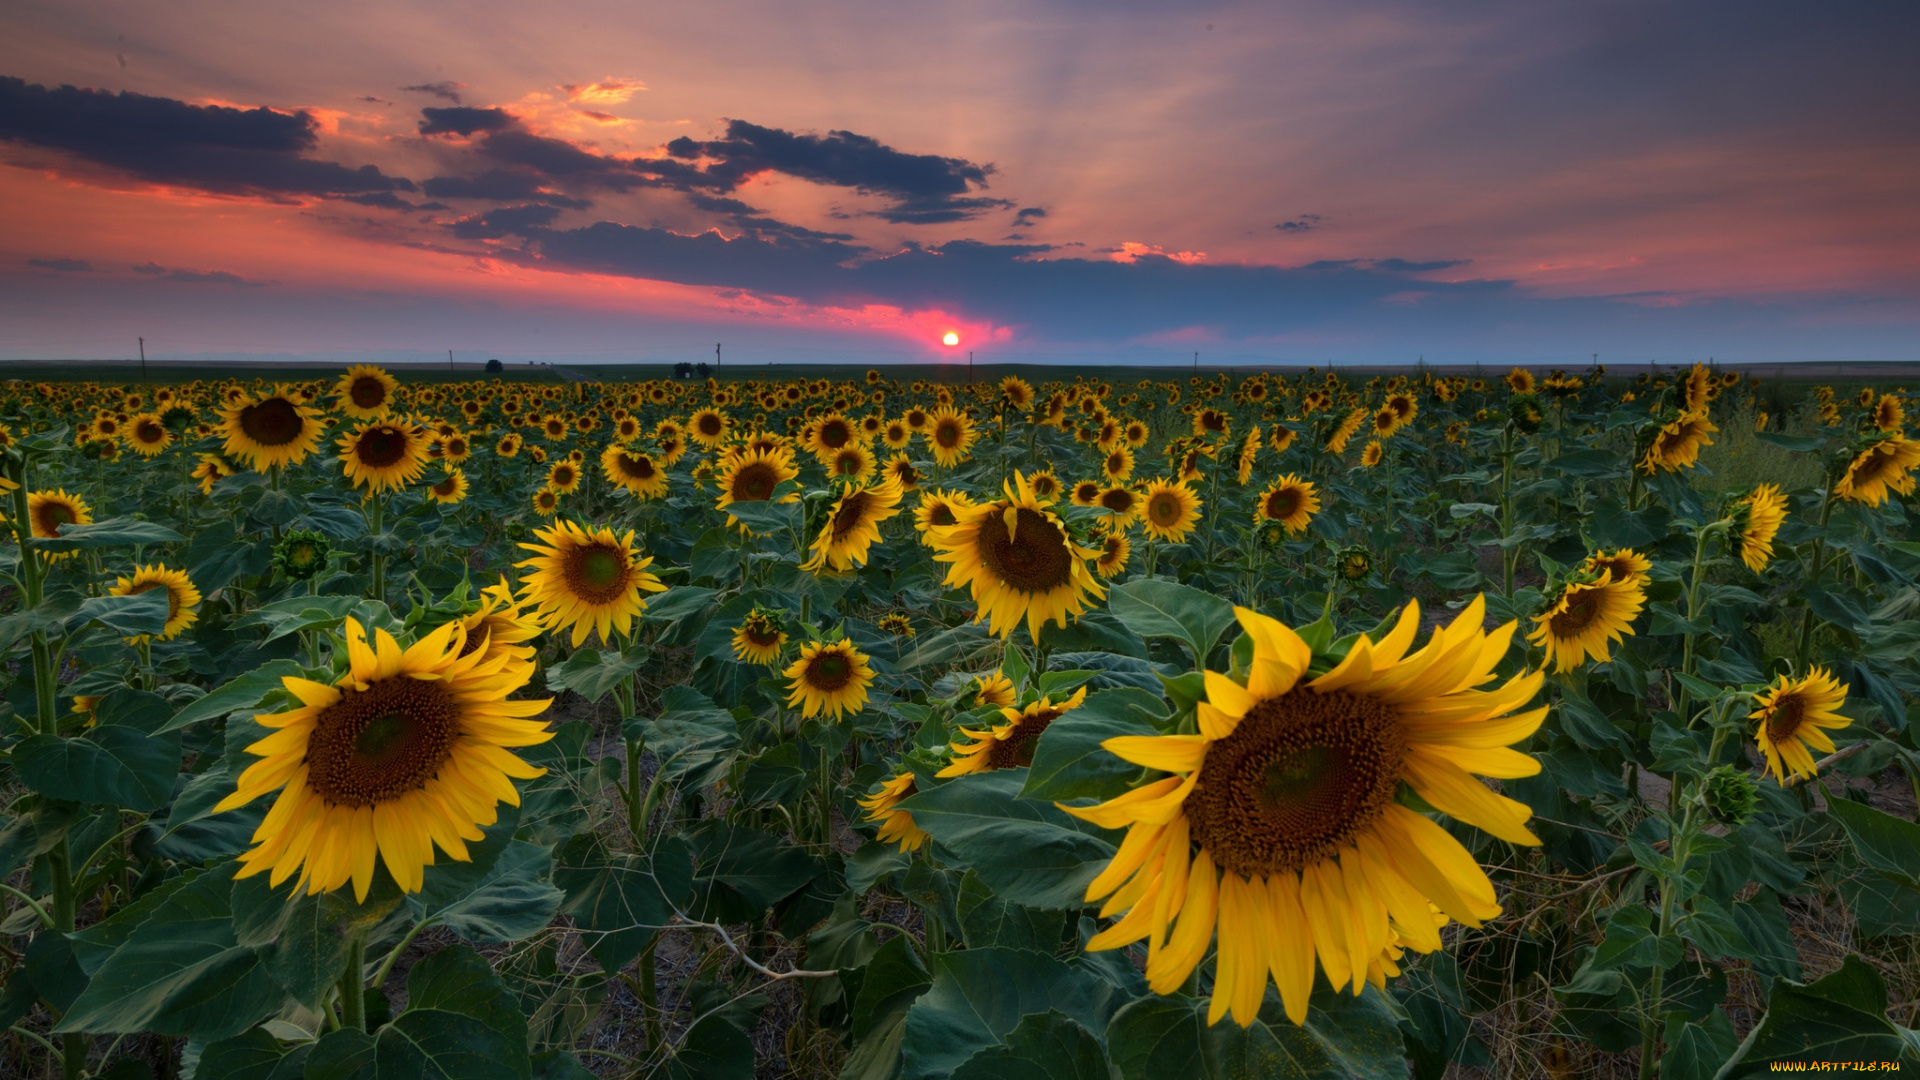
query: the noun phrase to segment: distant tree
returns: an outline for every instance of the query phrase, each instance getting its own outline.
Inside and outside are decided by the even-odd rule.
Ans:
[[[675,363],[673,371],[676,378],[688,378],[692,376],[694,372],[693,364],[686,362]]]
[[[697,364],[697,373],[700,378],[705,379],[709,377],[711,372],[711,366],[704,362]]]
[[[503,372],[504,368],[503,362],[496,358],[488,360],[485,366],[486,373],[491,374],[497,374]]]

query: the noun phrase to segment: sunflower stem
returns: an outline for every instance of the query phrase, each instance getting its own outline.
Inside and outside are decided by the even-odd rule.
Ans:
[[[1825,540],[1824,534],[1834,503],[1833,478],[1829,477],[1818,521],[1821,530],[1814,542],[1810,569],[1804,584],[1812,584],[1818,581],[1824,568]],[[1795,655],[1797,662],[1796,672],[1804,672],[1810,662],[1811,641],[1814,614],[1809,604],[1803,611]]]
[[[380,548],[384,525],[384,495],[371,494],[366,505],[368,530],[374,546],[371,562],[371,581],[369,599],[382,602],[385,598],[386,580],[386,555]]]
[[[7,465],[8,477],[17,485],[12,492],[12,522],[21,552],[19,580],[24,594],[25,610],[30,612],[38,608],[44,599],[44,566],[32,543],[32,521],[29,510],[25,459],[16,455],[9,455]],[[55,671],[47,635],[44,629],[33,631],[29,638],[34,676],[38,733],[57,734]]]
[[[349,939],[346,966],[340,978],[339,986],[342,1010],[342,1027],[364,1031],[366,1027],[364,969],[365,931],[352,931]]]
[[[627,766],[627,783],[623,791],[627,804],[629,832],[633,839],[636,851],[644,847],[646,812],[652,801],[652,791],[650,787],[644,804],[640,790],[641,772],[641,756],[644,750],[644,739],[628,738],[626,742]]]
[[[656,1052],[664,1046],[664,1042],[658,1001],[657,980],[657,949],[659,937],[657,931],[639,957],[641,1000],[649,1053]]]

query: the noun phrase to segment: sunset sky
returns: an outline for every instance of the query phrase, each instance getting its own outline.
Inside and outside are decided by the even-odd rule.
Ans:
[[[1888,3],[1265,0],[1246,4],[1120,0],[505,3],[10,2],[0,22],[0,358],[129,357],[141,335],[153,357],[305,356],[362,359],[702,360],[724,341],[729,363],[922,361],[974,352],[983,361],[1301,363],[1673,361],[1920,358],[1920,4]]]

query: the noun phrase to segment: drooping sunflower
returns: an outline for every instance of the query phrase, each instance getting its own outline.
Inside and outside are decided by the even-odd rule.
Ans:
[[[503,574],[497,583],[483,590],[479,607],[459,619],[464,635],[460,656],[479,649],[488,656],[504,654],[521,661],[531,661],[537,649],[528,644],[543,631],[537,612],[523,610],[523,602],[515,597],[511,586]]]
[[[951,405],[942,405],[931,414],[928,438],[936,463],[943,468],[951,468],[967,460],[976,436],[971,418]]]
[[[1920,442],[1893,435],[1878,442],[1859,453],[1849,464],[1844,475],[1834,484],[1833,493],[1844,499],[1870,506],[1880,506],[1893,492],[1903,496],[1914,494],[1915,486],[1913,471],[1920,462]]]
[[[629,491],[642,501],[660,497],[669,489],[667,476],[650,455],[614,443],[604,450],[601,457],[602,471],[608,481]]]
[[[1905,412],[1903,400],[1897,395],[1882,393],[1873,409],[1871,421],[1874,426],[1884,433],[1902,434],[1904,430]]]
[[[951,587],[967,586],[977,606],[974,622],[989,620],[989,631],[1007,638],[1023,617],[1034,639],[1048,621],[1067,626],[1085,610],[1088,598],[1105,596],[1105,587],[1095,580],[1086,565],[1097,553],[1077,544],[1063,522],[1047,508],[1051,503],[1035,499],[1023,475],[1018,473],[1003,485],[1004,498],[969,508],[955,525],[929,528],[935,561],[952,563],[944,583]]]
[[[848,713],[857,713],[864,709],[874,675],[867,658],[850,641],[841,640],[830,642],[811,642],[802,646],[799,657],[781,673],[791,681],[787,706],[802,708],[803,716],[829,715],[837,721]]]
[[[1103,539],[1101,549],[1095,561],[1095,568],[1099,577],[1109,580],[1124,572],[1130,560],[1131,552],[1131,540],[1123,533],[1110,533]]]
[[[1764,570],[1772,556],[1774,539],[1787,514],[1788,500],[1776,484],[1764,483],[1735,504],[1735,519],[1738,530],[1737,547],[1743,563],[1756,574]]]
[[[1596,574],[1579,574],[1568,580],[1535,620],[1536,626],[1527,639],[1543,648],[1559,673],[1578,667],[1589,657],[1599,663],[1609,659],[1612,644],[1633,633],[1631,626],[1646,602],[1642,583],[1633,579],[1617,580],[1609,569]]]
[[[1512,843],[1535,844],[1527,806],[1488,790],[1475,775],[1514,779],[1539,772],[1537,761],[1508,747],[1535,732],[1548,710],[1520,711],[1538,691],[1543,675],[1525,671],[1486,691],[1516,627],[1511,622],[1489,634],[1484,628],[1483,597],[1409,656],[1421,619],[1412,602],[1378,641],[1362,635],[1327,673],[1312,678],[1313,649],[1284,623],[1241,607],[1235,612],[1255,647],[1245,683],[1208,670],[1196,734],[1114,737],[1102,745],[1121,759],[1170,774],[1095,807],[1061,808],[1101,827],[1129,829],[1115,857],[1087,889],[1088,901],[1107,899],[1101,915],[1127,914],[1088,943],[1095,950],[1148,941],[1147,979],[1154,992],[1170,993],[1186,981],[1219,933],[1209,1024],[1231,1013],[1242,1026],[1254,1021],[1271,975],[1290,1020],[1304,1023],[1317,965],[1334,988],[1357,992],[1393,947],[1428,953],[1442,946],[1433,909],[1475,927],[1500,913],[1494,889],[1470,853],[1439,824],[1395,800],[1403,783],[1436,809]]]
[[[941,777],[951,777],[992,770],[1030,766],[1038,738],[1053,721],[1084,702],[1087,691],[1083,686],[1069,699],[1056,703],[1043,696],[1022,709],[1010,705],[1002,708],[1003,723],[981,730],[959,728],[962,738],[951,742],[953,761],[935,775]]]
[[[992,705],[1004,708],[1013,706],[1017,698],[1016,688],[1003,671],[996,669],[992,674],[975,678],[973,682],[974,701],[972,706],[976,708]]]
[[[210,495],[214,486],[219,480],[238,474],[239,467],[228,461],[221,455],[212,453],[202,453],[190,475],[192,479],[197,480],[203,495]]]
[[[919,850],[931,837],[916,825],[911,812],[898,809],[899,804],[915,793],[915,778],[913,772],[903,769],[881,784],[879,789],[871,795],[857,801],[866,812],[866,820],[881,825],[875,837],[881,843],[898,843],[900,852],[909,853]]]
[[[743,663],[767,666],[777,665],[789,637],[777,612],[755,607],[735,630],[731,640],[732,649],[737,660]]]
[[[1788,774],[1811,780],[1817,772],[1811,751],[1831,754],[1837,749],[1826,732],[1847,727],[1853,722],[1836,711],[1847,700],[1849,685],[1838,683],[1824,667],[1813,667],[1805,678],[1793,680],[1781,675],[1771,687],[1756,697],[1757,708],[1748,717],[1759,722],[1755,735],[1757,745],[1766,759],[1768,768],[1778,783],[1784,784]]]
[[[915,527],[923,544],[927,546],[933,546],[932,529],[958,524],[962,515],[976,505],[966,493],[957,491],[923,490],[920,494],[919,504],[915,511]]]
[[[143,457],[156,457],[170,446],[174,440],[173,435],[156,413],[144,412],[130,417],[125,428],[125,444]]]
[[[880,539],[879,524],[898,514],[902,491],[897,482],[890,478],[873,486],[849,484],[845,486],[841,496],[830,509],[827,521],[811,547],[812,555],[800,568],[814,572],[826,566],[840,572],[866,564],[872,544]]]
[[[1639,465],[1642,471],[1650,475],[1660,472],[1672,472],[1694,467],[1697,463],[1700,449],[1714,444],[1709,435],[1719,430],[1708,418],[1704,411],[1683,413],[1659,429],[1654,435]]]
[[[341,888],[351,880],[357,900],[365,900],[379,857],[403,891],[419,892],[436,848],[455,861],[469,861],[466,842],[482,839],[482,828],[496,822],[498,803],[519,804],[513,781],[543,775],[510,751],[548,741],[553,734],[538,717],[551,700],[506,700],[532,676],[534,664],[505,654],[459,653],[465,641],[458,622],[444,625],[404,650],[385,630],[376,630],[371,646],[361,623],[349,617],[345,636],[350,668],[333,686],[288,676],[281,681],[301,707],[254,718],[274,731],[246,748],[258,760],[241,774],[236,792],[215,807],[215,814],[231,810],[278,790],[279,795],[252,837],[254,846],[240,856],[242,878],[269,871],[274,887],[295,874],[309,895]]]
[[[1181,542],[1198,522],[1202,501],[1197,493],[1183,483],[1161,479],[1149,482],[1143,494],[1142,519],[1145,530],[1150,537],[1174,543]]]
[[[910,459],[903,453],[894,455],[887,460],[882,470],[884,474],[900,486],[903,491],[918,490],[920,475]]]
[[[715,506],[722,510],[735,503],[769,501],[780,485],[797,477],[800,470],[793,464],[791,452],[783,447],[772,451],[755,451],[743,454],[726,465],[717,478],[719,493]],[[799,501],[799,493],[793,492],[780,499],[782,503]],[[739,525],[737,520],[729,513],[728,526]]]
[[[1261,495],[1256,512],[1256,521],[1271,521],[1280,523],[1289,535],[1299,535],[1309,527],[1313,517],[1322,508],[1314,483],[1290,473],[1281,477]]]
[[[157,589],[165,589],[168,603],[168,615],[163,629],[155,635],[134,635],[127,638],[127,643],[136,645],[156,640],[162,641],[171,640],[198,620],[197,607],[203,597],[184,571],[168,568],[160,564],[136,567],[131,577],[118,577],[117,584],[108,590],[112,596],[131,596]]]
[[[243,461],[257,472],[277,466],[297,465],[317,449],[324,427],[320,413],[306,404],[285,387],[276,385],[273,390],[256,395],[245,395],[229,402],[222,408],[220,430],[224,438],[223,451],[229,458]]]
[[[87,525],[93,522],[90,509],[82,497],[66,493],[63,488],[49,491],[30,491],[28,497],[28,515],[32,537],[43,539],[58,539],[61,525]],[[49,561],[55,561],[69,557],[72,553],[46,553],[42,556]]]
[[[1325,447],[1327,452],[1336,455],[1343,453],[1354,435],[1369,415],[1365,408],[1357,408],[1350,411],[1334,430]]]
[[[536,553],[535,557],[515,564],[535,570],[521,587],[525,600],[537,606],[547,629],[572,628],[571,643],[576,649],[596,630],[602,642],[611,643],[614,628],[623,636],[631,635],[633,619],[647,607],[643,592],[662,592],[667,588],[648,570],[653,558],[640,556],[633,544],[633,530],[618,536],[606,526],[591,530],[564,519],[534,532],[539,543],[522,543],[518,546]]]
[[[398,382],[389,374],[377,367],[369,365],[353,365],[341,376],[333,391],[338,397],[338,409],[347,416],[356,419],[372,419],[386,416],[392,407],[393,399],[398,390]]]
[[[418,479],[424,472],[428,458],[429,437],[425,430],[409,421],[381,420],[363,424],[338,441],[345,475],[356,488],[365,486],[371,493],[398,490]]]
[[[1601,549],[1588,556],[1580,568],[1585,572],[1596,575],[1605,572],[1611,572],[1613,581],[1634,583],[1644,588],[1652,564],[1650,559],[1631,548],[1621,548],[1611,550]]]

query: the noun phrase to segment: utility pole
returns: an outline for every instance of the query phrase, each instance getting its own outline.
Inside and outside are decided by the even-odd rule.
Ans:
[[[721,343],[716,343],[716,378],[718,377],[721,367]]]
[[[969,351],[968,382],[971,386],[973,382],[973,367],[974,355],[972,350]]]
[[[1197,378],[1198,352],[1195,350],[1193,364],[1194,370],[1194,374]]]
[[[144,337],[138,338],[139,346],[142,377],[142,383],[147,382],[147,377],[146,362],[144,354]]]
[[[448,351],[449,359],[449,367],[450,371],[455,370],[454,357],[453,350],[449,349]]]

